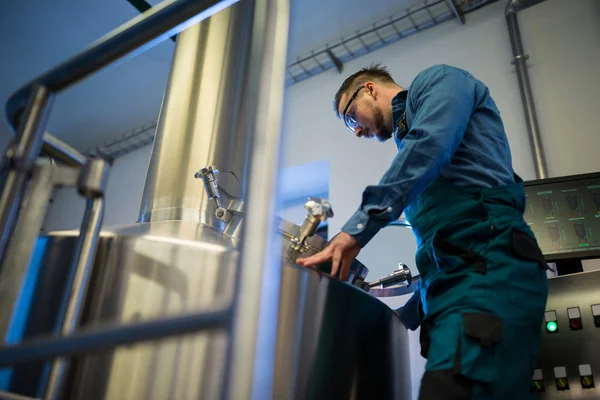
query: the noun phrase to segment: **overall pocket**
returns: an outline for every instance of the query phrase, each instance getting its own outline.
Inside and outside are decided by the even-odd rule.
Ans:
[[[473,250],[467,249],[462,246],[456,244],[445,238],[437,232],[434,235],[432,243],[432,251],[433,257],[438,269],[443,272],[450,273],[461,270],[471,269],[485,275],[487,270],[486,260],[483,256]]]
[[[525,231],[520,229],[513,229],[511,234],[512,248],[515,257],[512,262],[509,278],[510,291],[509,295],[511,303],[526,313],[522,316],[524,324],[528,318],[536,318],[541,319],[544,311],[547,298],[548,290],[546,271],[548,267],[542,252],[534,237]]]
[[[426,295],[429,310],[433,309],[439,311],[445,308],[473,302],[471,296],[477,296],[483,294],[472,292],[469,288],[475,283],[485,278],[487,267],[485,258],[474,250],[468,249],[453,242],[436,232],[431,242],[430,252],[436,273],[435,277],[427,282]]]
[[[422,348],[425,343],[431,354],[428,360],[427,369],[423,376],[419,397],[420,400],[446,400],[471,398],[474,381],[491,384],[501,374],[498,361],[499,351],[498,343],[503,339],[503,321],[494,314],[474,312],[455,313],[439,322],[432,321],[433,329],[423,334],[421,338]]]

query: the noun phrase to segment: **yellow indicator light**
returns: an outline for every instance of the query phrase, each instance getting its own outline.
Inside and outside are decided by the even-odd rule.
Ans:
[[[567,378],[557,378],[556,381],[556,385],[559,390],[567,390],[569,389],[569,385],[568,380]]]
[[[591,388],[595,387],[594,382],[593,376],[582,376],[581,379],[582,387],[585,388]]]
[[[543,381],[541,380],[534,380],[533,384],[536,392],[543,392],[545,391]]]

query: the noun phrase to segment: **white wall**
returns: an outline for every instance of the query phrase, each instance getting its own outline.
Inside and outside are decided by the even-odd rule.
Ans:
[[[330,235],[334,235],[359,204],[363,187],[377,182],[388,166],[396,151],[393,142],[382,144],[354,138],[335,117],[332,110],[332,98],[345,76],[374,61],[381,61],[388,66],[399,84],[407,87],[421,69],[437,63],[446,63],[467,69],[489,86],[503,117],[512,151],[514,168],[525,180],[535,178],[532,160],[514,68],[511,64],[512,55],[503,11],[506,1],[500,1],[468,15],[464,27],[451,21],[403,40],[345,65],[343,75],[331,70],[289,88],[285,132],[285,167],[320,161],[329,162],[329,199],[336,213],[329,225]],[[599,103],[600,83],[597,73],[600,69],[600,2],[592,0],[550,0],[524,11],[519,15],[525,48],[530,57],[530,73],[551,176],[600,171],[597,132],[600,121]],[[133,223],[137,217],[150,148],[146,147],[117,161],[109,185],[106,224]],[[414,269],[415,242],[409,229],[391,227],[385,229],[361,252],[359,259],[369,267],[371,279],[389,273],[402,260]],[[71,211],[78,209],[67,198],[63,206],[58,198],[46,227],[68,227]],[[416,332],[410,334],[413,357],[413,381],[417,386],[424,363],[419,355]],[[406,299],[387,299],[387,304],[396,307]]]
[[[331,105],[333,95],[345,77],[370,62],[383,61],[401,85],[407,86],[420,70],[436,63],[446,63],[467,69],[489,86],[503,117],[512,151],[514,168],[525,180],[535,178],[532,160],[514,68],[510,63],[512,56],[503,10],[506,2],[498,2],[468,15],[464,27],[450,21],[346,64],[344,74],[330,71],[293,86],[289,98],[290,113],[288,120],[286,166],[328,157],[331,167],[330,200],[338,213],[330,223],[331,234],[335,234],[359,204],[364,187],[377,181],[386,169],[396,150],[393,141],[383,145],[354,138],[334,116]],[[530,56],[533,90],[537,102],[551,177],[600,170],[600,161],[596,154],[599,142],[595,136],[600,122],[600,113],[594,112],[599,103],[600,81],[593,73],[600,70],[598,2],[581,0],[574,2],[551,0],[524,11],[520,17],[526,49]],[[399,260],[413,265],[414,245],[410,231],[391,227],[384,230],[363,250],[360,257],[375,275],[387,273]],[[315,153],[312,143],[320,142],[323,152]]]

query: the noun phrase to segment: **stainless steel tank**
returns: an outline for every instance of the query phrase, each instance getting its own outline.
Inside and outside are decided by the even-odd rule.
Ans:
[[[358,261],[353,264],[351,277],[346,283],[328,275],[326,264],[321,271],[300,267],[293,262],[299,254],[310,255],[325,248],[327,241],[313,234],[319,222],[332,216],[328,204],[316,198],[307,202],[307,217],[302,227],[275,217],[274,184],[277,174],[283,79],[287,37],[288,3],[283,0],[256,1],[244,0],[180,33],[155,139],[138,224],[102,229],[88,275],[73,275],[72,262],[80,231],[53,232],[39,237],[29,264],[31,291],[19,293],[29,306],[22,313],[21,340],[57,332],[72,334],[64,325],[66,303],[73,309],[73,289],[81,299],[73,316],[78,332],[99,332],[89,354],[73,351],[48,363],[36,361],[0,371],[3,390],[48,399],[206,399],[219,398],[330,399],[411,399],[407,331],[388,307],[359,287],[369,271]],[[113,347],[127,341],[111,337],[110,327],[134,327],[179,316],[202,314],[217,316],[200,331],[167,337],[168,324],[147,325],[159,330],[153,340]],[[274,236],[260,236],[275,225]]]
[[[324,274],[295,265],[289,261],[283,263],[277,334],[270,339],[277,343],[273,399],[371,398],[386,399],[410,399],[408,339],[406,330],[387,306],[357,287]],[[217,310],[226,308],[233,300],[239,240],[225,237],[218,229],[197,223],[181,221],[164,221],[104,230],[101,235],[87,302],[81,326],[87,328],[113,323],[124,324],[198,310]],[[129,346],[108,352],[75,358],[63,384],[62,398],[84,399],[203,399],[222,398],[228,344],[232,337],[227,330],[216,330]],[[72,253],[78,231],[55,232],[43,239],[45,252],[36,259],[46,271],[38,291],[43,296],[33,305],[32,320],[56,311],[58,292],[56,282],[67,268],[64,255]],[[26,366],[16,370],[11,391],[34,396],[30,383],[40,378],[39,373]],[[289,240],[283,235],[284,246],[289,246]]]

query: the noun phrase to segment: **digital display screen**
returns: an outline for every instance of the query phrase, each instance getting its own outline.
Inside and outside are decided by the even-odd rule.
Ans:
[[[600,255],[600,174],[586,174],[573,176],[525,182],[526,202],[524,218],[534,233],[543,253],[548,261],[569,258],[590,258]]]

